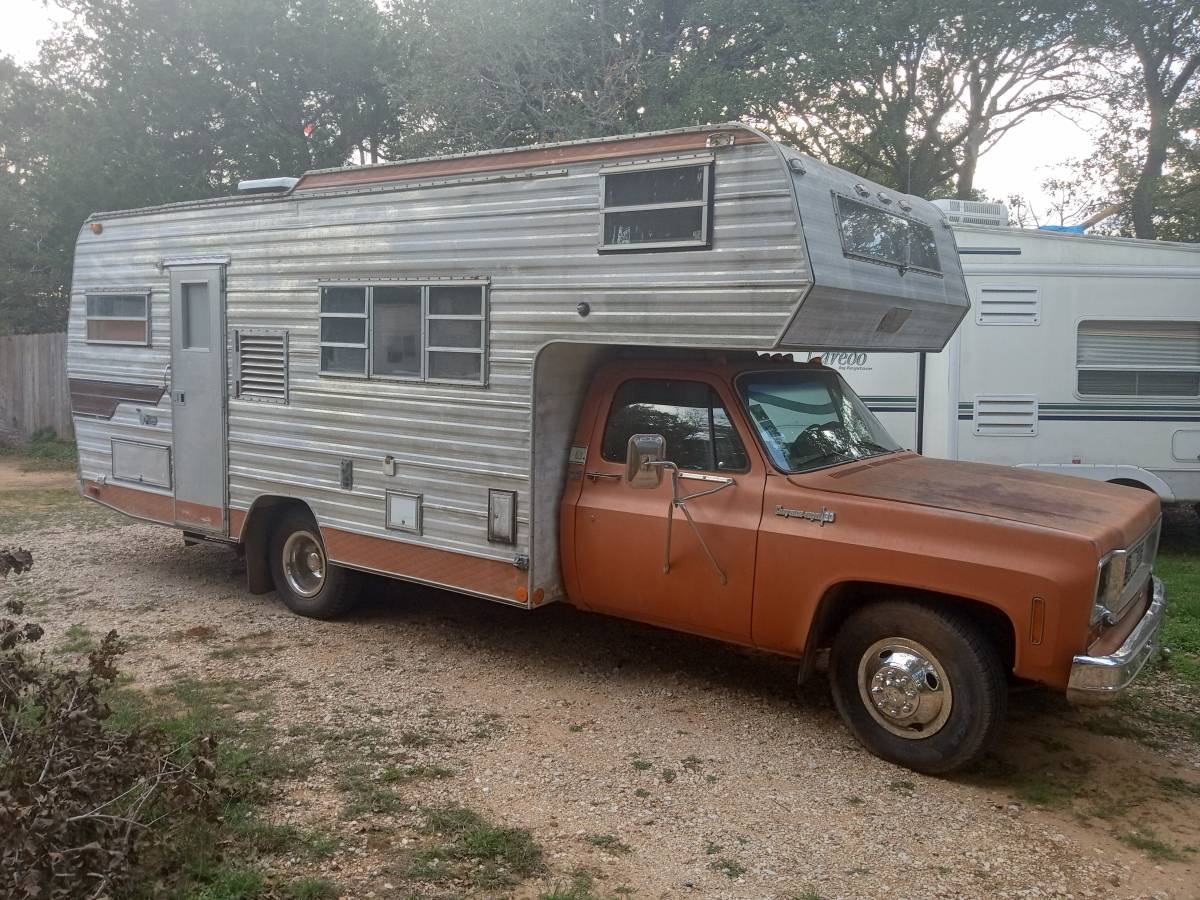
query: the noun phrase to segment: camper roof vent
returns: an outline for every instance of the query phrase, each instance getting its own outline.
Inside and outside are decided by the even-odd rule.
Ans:
[[[238,192],[244,194],[273,193],[285,192],[291,189],[300,179],[289,177],[276,177],[259,179],[243,180],[238,182]]]
[[[948,199],[938,199],[931,202],[944,212],[951,223],[959,224],[1007,227],[1009,223],[1009,217],[1006,205],[1002,203]]]

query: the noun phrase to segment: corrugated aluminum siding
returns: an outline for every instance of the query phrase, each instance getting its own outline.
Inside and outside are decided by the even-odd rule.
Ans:
[[[298,194],[251,203],[179,208],[103,219],[103,235],[81,234],[77,255],[70,332],[71,376],[160,382],[169,357],[168,280],[156,267],[162,257],[227,253],[227,328],[281,329],[289,332],[290,400],[286,406],[229,401],[229,491],[231,508],[244,510],[261,494],[295,495],[308,501],[322,524],[504,560],[528,551],[532,362],[539,347],[555,341],[726,348],[771,348],[811,282],[787,171],[773,146],[762,144],[716,150],[712,250],[599,254],[599,163],[547,170],[543,177],[415,188],[403,185]],[[490,278],[487,387],[408,383],[317,375],[319,280],[446,276]],[[82,342],[84,289],[116,284],[153,288],[151,347],[100,347]],[[83,477],[110,473],[109,436],[170,441],[169,400],[164,399],[157,429],[142,428],[125,405],[111,423],[78,420]],[[519,492],[518,546],[488,544],[486,533],[487,488],[509,488]],[[424,534],[418,538],[384,528],[384,487],[424,494]],[[339,489],[339,461],[355,460],[354,490]],[[382,457],[396,458],[396,476],[383,476]],[[592,305],[587,319],[575,312],[581,299]]]

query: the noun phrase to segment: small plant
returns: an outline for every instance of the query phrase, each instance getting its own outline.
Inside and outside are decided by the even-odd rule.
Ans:
[[[856,795],[850,795],[845,798],[847,803],[852,806],[862,806],[865,802],[861,796]]]
[[[1174,847],[1158,838],[1152,830],[1145,829],[1141,831],[1131,831],[1118,834],[1118,838],[1129,845],[1145,852],[1154,860],[1160,862],[1164,861],[1177,862],[1186,859],[1185,854]]]
[[[634,795],[640,798],[647,798],[651,796],[650,792],[646,789],[642,788],[638,788],[634,790]]]
[[[592,845],[613,853],[624,854],[632,852],[632,848],[627,844],[619,840],[616,836],[609,834],[590,834],[585,836],[585,840]]]
[[[895,792],[903,794],[911,794],[916,786],[913,782],[905,780],[897,780],[889,783],[888,788]]]
[[[288,900],[334,900],[341,895],[336,884],[326,879],[313,877],[305,877],[292,882],[285,888],[284,895]]]
[[[636,758],[632,761],[632,765],[635,770],[642,771],[649,770],[653,766],[650,762],[641,758]]]
[[[581,724],[569,724],[569,731],[573,733],[580,733],[584,731],[584,726]]]
[[[716,843],[710,840],[705,841],[704,851],[706,855],[714,855],[724,850],[723,845]]]
[[[689,755],[681,760],[681,763],[684,769],[688,771],[694,771],[699,769],[703,763],[702,759],[694,755]]]
[[[75,654],[87,652],[95,648],[95,641],[91,633],[83,624],[73,624],[67,628],[64,634],[65,640],[58,648],[58,652],[64,654]]]
[[[724,875],[731,879],[735,879],[743,875],[746,871],[745,867],[735,860],[727,857],[723,857],[710,863],[709,868],[714,871]]]
[[[426,809],[423,832],[448,839],[437,845],[417,852],[412,858],[407,873],[411,877],[432,881],[466,878],[476,887],[490,889],[508,886],[543,870],[542,853],[527,829],[499,827],[490,823],[473,811],[459,805]]]
[[[574,873],[571,883],[567,886],[556,885],[549,891],[543,892],[538,895],[538,900],[597,900],[594,891],[594,880],[592,875],[584,870]]]
[[[663,781],[669,784],[674,782],[677,778],[677,774],[672,768],[664,768],[661,774]]]

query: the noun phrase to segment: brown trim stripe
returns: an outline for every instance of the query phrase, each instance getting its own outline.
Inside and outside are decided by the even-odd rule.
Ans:
[[[304,174],[292,192],[331,187],[342,187],[400,181],[411,179],[466,175],[590,161],[599,161],[626,157],[705,149],[710,131],[689,132],[536,148],[452,159],[438,159],[365,168],[349,168],[337,171]],[[732,136],[735,144],[761,143],[762,138],[751,132],[715,126],[712,131]]]
[[[111,419],[120,403],[125,402],[156,406],[165,392],[164,385],[129,383],[77,378],[69,378],[72,414]]]
[[[527,604],[527,574],[510,563],[470,556],[456,552],[393,540],[348,532],[324,526],[321,531],[329,559],[333,562],[449,587],[514,603]]]
[[[91,480],[82,482],[84,496],[105,505],[134,517],[168,525],[174,525],[174,500],[172,496],[113,484],[102,484]]]

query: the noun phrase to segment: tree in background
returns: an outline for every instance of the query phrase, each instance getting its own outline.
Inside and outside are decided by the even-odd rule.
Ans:
[[[0,240],[26,251],[0,256],[0,331],[62,328],[74,242],[80,225],[90,213],[230,193],[239,179],[298,173],[310,168],[342,165],[356,152],[369,158],[404,125],[404,110],[393,104],[385,83],[396,64],[380,13],[372,0],[207,0],[191,3],[174,0],[58,0],[74,17],[44,48],[36,65],[0,82],[0,112],[5,142],[0,168]]]
[[[1080,75],[1089,51],[1070,42],[1077,4],[1063,0],[903,0],[781,0],[751,4],[741,0],[707,0],[679,52],[680,99],[708,116],[715,112],[753,117],[785,140],[814,155],[906,191],[926,196],[949,191],[962,198],[972,198],[977,160],[1005,134],[1033,113],[1083,102],[1090,92]]]
[[[1197,111],[1200,107],[1200,4],[1194,0],[1094,0],[1089,16],[1081,20],[1080,41],[1094,44],[1106,52],[1110,76],[1103,87],[1108,109],[1108,125],[1101,138],[1098,153],[1081,166],[1081,179],[1108,185],[1110,199],[1122,204],[1123,221],[1137,238],[1155,238],[1161,224],[1170,234],[1200,240],[1200,231],[1195,227],[1200,203],[1200,169],[1197,165]]]

